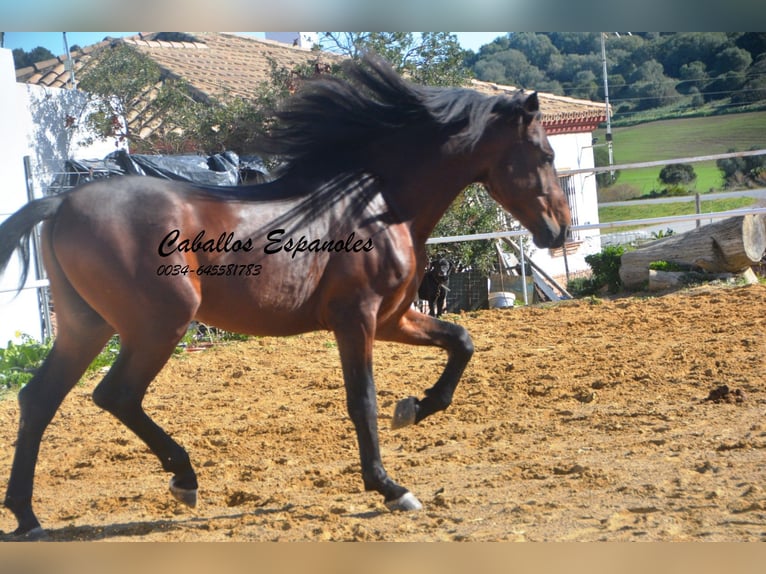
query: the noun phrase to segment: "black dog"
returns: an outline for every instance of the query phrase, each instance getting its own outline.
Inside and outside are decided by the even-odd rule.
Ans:
[[[419,298],[428,302],[430,316],[440,316],[446,311],[446,300],[448,289],[447,285],[452,266],[448,260],[442,258],[432,261],[432,262],[421,283],[418,292]]]

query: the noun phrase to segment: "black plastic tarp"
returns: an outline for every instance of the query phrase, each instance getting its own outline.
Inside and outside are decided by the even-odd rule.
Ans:
[[[122,150],[118,150],[99,160],[66,160],[64,173],[58,175],[48,189],[52,194],[95,179],[130,174],[149,176],[165,179],[185,181],[208,186],[234,186],[244,183],[260,183],[269,179],[268,172],[262,160],[255,156],[242,158],[230,151],[209,156],[193,154],[175,155],[155,155],[129,154]]]

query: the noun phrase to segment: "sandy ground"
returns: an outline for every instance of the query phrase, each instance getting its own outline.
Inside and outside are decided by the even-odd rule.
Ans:
[[[447,316],[470,330],[477,350],[449,409],[414,427],[390,431],[390,417],[396,400],[422,391],[438,378],[445,356],[433,349],[377,343],[375,361],[383,455],[389,474],[420,497],[425,509],[416,513],[388,513],[377,494],[363,492],[354,433],[346,413],[339,362],[332,335],[319,333],[281,339],[255,338],[173,358],[151,387],[144,406],[188,450],[200,477],[200,504],[192,511],[174,500],[167,491],[168,476],[140,441],[90,401],[97,377],[83,381],[70,394],[45,435],[37,473],[35,508],[51,540],[162,541],[601,541],[766,541],[766,285],[742,287],[701,287],[663,296],[581,300],[557,304]],[[16,432],[17,406],[12,396],[0,401],[0,476],[7,481]],[[7,533],[16,528],[12,514],[1,510],[0,529]]]

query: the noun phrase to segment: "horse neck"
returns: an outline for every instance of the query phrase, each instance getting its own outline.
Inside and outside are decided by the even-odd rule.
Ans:
[[[386,200],[400,216],[402,220],[408,222],[414,241],[424,243],[440,220],[461,191],[478,179],[479,173],[472,158],[467,155],[442,155],[424,158],[415,154],[412,159],[406,157],[397,169],[401,175],[396,181],[386,186]]]

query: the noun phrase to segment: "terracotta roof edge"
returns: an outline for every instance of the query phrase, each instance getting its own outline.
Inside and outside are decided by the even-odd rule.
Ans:
[[[605,107],[602,103],[589,100],[575,98],[568,96],[563,96],[547,92],[537,91],[539,96],[546,98],[578,105],[592,107],[600,106]],[[471,84],[490,87],[499,91],[516,91],[520,90],[525,91],[535,91],[537,90],[525,90],[514,86],[498,84],[496,83],[472,79]]]

